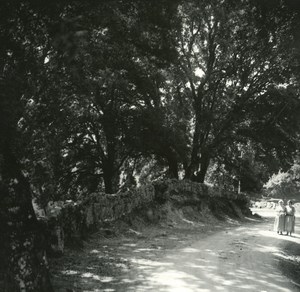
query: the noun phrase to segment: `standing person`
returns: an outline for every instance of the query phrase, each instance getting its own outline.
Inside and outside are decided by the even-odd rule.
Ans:
[[[286,207],[285,227],[285,229],[286,233],[287,231],[287,235],[290,234],[290,236],[294,233],[295,223],[295,208],[291,200],[290,200],[286,203],[288,203]]]
[[[277,233],[282,235],[282,231],[283,233],[285,230],[285,220],[286,208],[285,208],[283,200],[279,200],[278,205],[275,210],[276,210],[276,215],[274,225],[274,231],[278,232]]]

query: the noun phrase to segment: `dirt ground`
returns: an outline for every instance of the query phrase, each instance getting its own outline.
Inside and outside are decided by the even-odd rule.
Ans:
[[[91,236],[80,248],[67,250],[64,256],[51,261],[53,280],[55,291],[104,291],[108,292],[145,291],[176,291],[180,292],[209,291],[300,291],[300,273],[299,269],[300,255],[300,237],[297,233],[293,237],[276,235],[272,230],[274,211],[257,209],[253,211],[262,215],[264,219],[254,218],[247,218],[240,220],[228,218],[224,221],[220,221],[209,215],[202,217],[191,210],[176,211],[167,221],[156,223],[150,222],[137,218],[133,221],[125,223],[121,221],[111,226],[107,226]],[[298,220],[296,232],[300,225]]]

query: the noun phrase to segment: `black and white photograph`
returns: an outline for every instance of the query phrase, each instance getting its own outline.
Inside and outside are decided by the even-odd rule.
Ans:
[[[1,0],[0,5],[0,292],[298,292],[300,288],[300,0]]]

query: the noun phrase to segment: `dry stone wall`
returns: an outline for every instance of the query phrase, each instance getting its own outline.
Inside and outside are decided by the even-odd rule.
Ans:
[[[65,242],[68,244],[73,243],[78,241],[92,230],[95,230],[98,226],[104,222],[116,220],[138,208],[153,201],[155,197],[155,190],[153,185],[148,185],[122,193],[115,194],[95,193],[91,194],[84,200],[76,202],[69,200],[65,201],[49,202],[44,214],[39,210],[37,212],[40,217],[46,218],[50,238],[51,250],[59,253],[63,252]]]
[[[248,201],[242,194],[224,193],[219,189],[214,188],[207,185],[193,182],[186,180],[166,180],[125,192],[116,194],[93,193],[83,200],[78,202],[68,201],[50,202],[44,215],[47,219],[50,236],[51,249],[56,252],[63,253],[64,245],[79,241],[92,230],[96,230],[104,222],[116,220],[131,213],[135,210],[150,205],[154,202],[160,204],[169,201],[179,206],[201,204],[205,201],[212,210],[217,209],[218,203],[221,207],[225,204],[231,204],[235,210],[238,205],[247,208]]]

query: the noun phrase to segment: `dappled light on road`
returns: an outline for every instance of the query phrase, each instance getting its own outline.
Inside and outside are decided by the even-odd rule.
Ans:
[[[172,268],[166,265],[150,271],[144,276],[142,284],[136,291],[250,291],[296,291],[284,276],[283,277],[274,264],[276,257],[281,257],[285,255],[280,251],[279,241],[283,239],[267,230],[263,231],[259,229],[260,225],[255,228],[245,227],[238,228],[233,232],[223,232],[211,237],[209,241],[200,242],[190,247],[184,248],[166,258],[173,263]],[[290,240],[300,245],[299,237],[289,238]]]
[[[166,265],[158,267],[157,269],[150,269],[143,276],[143,281],[137,289],[131,291],[248,291],[279,291],[286,292],[299,290],[286,278],[285,278],[277,268],[276,263],[279,257],[291,260],[298,261],[296,257],[287,257],[285,253],[281,251],[281,246],[286,240],[300,246],[300,238],[297,234],[292,237],[277,234],[272,231],[273,221],[270,220],[262,224],[251,225],[247,224],[233,229],[225,229],[224,231],[210,237],[191,246],[183,248],[166,257],[167,261],[172,262],[172,268]],[[268,217],[273,217],[268,213]]]
[[[273,231],[273,220],[268,214],[265,220],[253,222],[249,221],[245,223],[229,227],[225,227],[220,231],[208,236],[204,236],[192,244],[168,250],[163,249],[159,243],[141,244],[141,241],[129,242],[125,239],[114,246],[104,244],[98,249],[93,246],[84,254],[87,265],[83,267],[79,262],[72,265],[72,268],[61,271],[64,276],[74,281],[78,287],[85,287],[82,291],[141,292],[148,291],[163,292],[226,291],[243,291],[247,292],[260,291],[284,292],[299,291],[298,283],[291,281],[283,275],[279,268],[278,264],[283,260],[289,263],[300,263],[299,255],[290,256],[283,247],[291,244],[295,249],[300,249],[300,237],[298,233],[293,236],[279,235]],[[115,274],[106,274],[105,267],[114,266]],[[173,236],[171,240],[176,242],[178,238]]]

